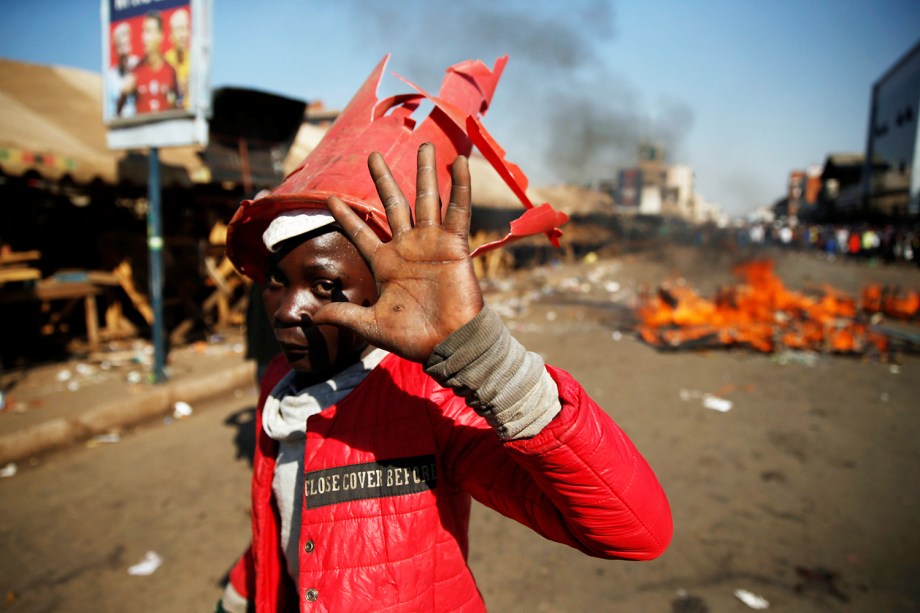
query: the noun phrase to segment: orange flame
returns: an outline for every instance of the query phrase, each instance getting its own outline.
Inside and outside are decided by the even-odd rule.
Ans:
[[[920,294],[911,290],[902,292],[896,288],[890,287],[883,287],[877,284],[873,284],[863,289],[861,296],[861,308],[868,313],[879,313],[900,319],[914,319],[920,316]]]
[[[855,300],[828,286],[823,286],[823,296],[813,297],[787,289],[775,274],[772,260],[746,262],[732,270],[744,282],[721,288],[713,300],[706,300],[686,286],[662,286],[656,294],[643,296],[637,310],[639,335],[650,344],[665,348],[716,347],[741,346],[764,352],[772,352],[781,347],[792,349],[838,353],[862,353],[871,349],[884,353],[888,350],[887,337],[870,330],[868,324],[860,318],[862,313],[880,312],[906,318],[917,317],[920,298],[915,292],[899,293],[872,286],[863,291],[859,309]]]

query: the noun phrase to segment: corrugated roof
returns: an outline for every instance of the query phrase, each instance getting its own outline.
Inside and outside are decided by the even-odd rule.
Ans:
[[[21,174],[33,168],[49,179],[59,179],[67,174],[79,182],[88,182],[96,178],[111,182],[115,180],[118,156],[106,148],[101,101],[101,76],[77,69],[36,65],[0,59],[0,150],[0,165],[8,174]]]
[[[39,65],[0,59],[0,167],[8,174],[19,175],[34,169],[46,178],[56,180],[68,175],[79,183],[87,183],[97,178],[109,183],[125,181],[141,184],[146,182],[146,163],[136,155],[107,149],[106,128],[102,119],[102,80],[100,74],[72,68]],[[474,207],[519,210],[522,205],[490,164],[475,151],[470,159]],[[572,186],[529,188],[527,193],[536,205],[549,201],[557,210],[573,214],[609,209],[608,197],[601,193]],[[210,172],[199,155],[200,146],[160,148],[165,183],[202,183],[211,181]],[[284,160],[284,172],[289,173],[315,148],[327,129],[304,122]]]
[[[51,180],[58,180],[68,175],[76,182],[86,184],[97,178],[107,183],[115,183],[121,180],[142,184],[146,182],[146,168],[126,161],[126,152],[107,149],[106,128],[102,118],[102,79],[100,74],[68,67],[39,65],[0,59],[0,167],[6,174],[19,175],[32,170]],[[193,181],[210,179],[198,155],[199,147],[172,147],[159,150],[164,173],[173,175],[181,168],[181,173]]]
[[[314,125],[307,123],[303,123],[300,128],[284,160],[284,173],[286,175],[294,171],[308,154],[315,148],[326,133],[327,128]]]
[[[861,153],[833,153],[827,156],[826,161],[827,164],[842,165],[862,165],[865,160],[865,155]]]
[[[553,208],[569,215],[585,214],[595,212],[610,212],[613,207],[612,199],[607,194],[590,189],[572,185],[564,184],[555,186],[528,187],[527,194],[535,206],[547,202],[551,203]],[[469,161],[472,185],[473,206],[486,209],[521,209],[522,205],[515,195],[487,160],[474,151]]]
[[[541,186],[533,190],[537,198],[535,205],[545,201],[551,203],[554,208],[571,216],[595,213],[612,213],[614,204],[612,197],[606,193],[591,189],[574,185],[563,184],[554,186]]]
[[[512,191],[486,159],[474,151],[469,160],[472,185],[472,196],[474,208],[520,210],[522,205]],[[556,209],[571,214],[613,208],[609,196],[602,193],[573,186],[563,185],[551,187],[528,189],[528,195],[536,206],[544,202],[551,202]],[[317,145],[325,134],[326,128],[304,123],[300,129],[285,160],[284,166],[286,174],[292,172]]]

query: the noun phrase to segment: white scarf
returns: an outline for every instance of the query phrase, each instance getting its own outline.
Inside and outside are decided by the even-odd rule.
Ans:
[[[267,398],[263,410],[262,425],[265,432],[272,438],[279,441],[294,440],[301,440],[305,439],[307,418],[331,406],[346,396],[388,355],[387,351],[369,346],[361,355],[361,359],[328,380],[302,388],[297,387],[297,371],[292,371],[279,381]]]
[[[390,352],[369,346],[362,354],[359,361],[327,380],[310,386],[299,388],[296,383],[296,372],[292,371],[279,381],[266,400],[263,409],[262,428],[272,438],[280,442],[272,483],[272,488],[279,508],[281,535],[289,574],[296,582],[298,574],[299,541],[304,482],[304,443],[308,418],[337,403],[359,385],[366,377]]]

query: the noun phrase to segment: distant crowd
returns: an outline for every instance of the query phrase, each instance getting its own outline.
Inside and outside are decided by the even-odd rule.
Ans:
[[[818,251],[830,259],[842,258],[867,261],[874,260],[890,264],[903,263],[920,266],[920,227],[887,225],[855,224],[793,225],[785,223],[755,223],[739,230],[736,239],[739,243],[754,246],[777,246],[781,248]]]

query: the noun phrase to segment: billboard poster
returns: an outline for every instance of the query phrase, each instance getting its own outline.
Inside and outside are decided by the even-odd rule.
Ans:
[[[101,0],[103,44],[103,118],[108,128],[109,146],[115,148],[193,144],[199,143],[203,125],[206,140],[206,117],[209,105],[208,62],[210,39],[209,14],[210,0]]]
[[[638,207],[642,188],[642,175],[640,170],[635,168],[626,169],[620,170],[618,176],[618,187],[617,194],[615,199],[618,205],[629,207]]]

